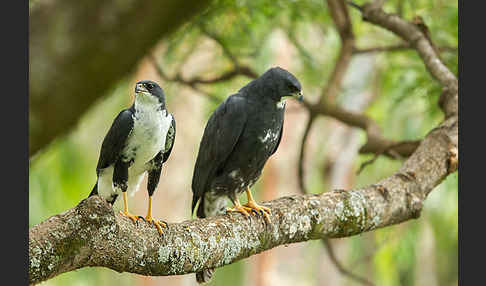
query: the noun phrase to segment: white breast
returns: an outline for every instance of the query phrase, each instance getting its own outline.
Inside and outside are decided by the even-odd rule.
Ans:
[[[165,146],[166,135],[171,125],[172,120],[172,116],[165,110],[158,111],[154,110],[148,110],[141,108],[135,112],[133,129],[128,140],[128,143],[124,150],[126,152],[134,155],[134,161],[132,165],[129,169],[129,173],[134,175],[142,173],[147,169],[146,163],[153,159]]]

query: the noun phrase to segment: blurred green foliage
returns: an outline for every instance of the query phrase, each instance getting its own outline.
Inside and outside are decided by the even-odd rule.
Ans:
[[[293,72],[300,80],[310,101],[316,99],[329,76],[341,45],[324,1],[216,0],[211,7],[166,39],[164,53],[158,56],[167,72],[182,70],[187,59],[198,52],[198,48],[209,35],[224,48],[214,50],[214,65],[202,68],[201,74],[217,75],[230,69],[233,63],[228,54],[233,55],[240,63],[247,64],[260,73],[275,61],[276,53],[271,41],[275,31],[282,32],[294,48],[298,64]],[[352,270],[374,281],[378,285],[419,285],[418,273],[425,263],[433,263],[435,272],[430,274],[438,285],[457,285],[458,182],[457,173],[451,175],[428,196],[419,219],[345,239],[349,246],[349,253],[342,261],[344,265],[353,265]],[[96,179],[95,169],[101,141],[117,113],[130,104],[128,78],[123,80],[84,116],[75,130],[68,136],[60,138],[29,164],[29,227],[33,226],[51,216],[74,206],[89,193]],[[397,140],[421,139],[444,118],[437,105],[441,87],[428,74],[421,60],[413,50],[377,54],[374,58],[377,81],[367,87],[379,93],[365,113],[378,122],[386,138]],[[385,10],[392,12],[402,11],[403,17],[410,20],[417,15],[421,15],[431,32],[433,40],[437,46],[458,47],[458,28],[457,1],[421,0],[412,1],[386,0]],[[42,285],[133,285],[136,275],[118,273],[105,269],[84,268],[47,281]],[[399,39],[387,31],[362,21],[358,12],[350,10],[358,47],[384,46],[399,43]],[[364,186],[390,175],[401,165],[401,161],[380,157],[357,177],[356,186]],[[211,285],[243,285],[245,263],[241,261],[218,270]],[[326,190],[326,183],[321,175],[328,155],[324,147],[316,152],[308,183],[309,191],[316,193]],[[308,257],[309,271],[305,275],[312,285],[323,285],[317,279],[319,253],[323,251],[320,241],[307,242],[304,254]],[[237,77],[231,81],[207,86],[204,90],[223,99],[237,90],[249,80],[244,77]],[[457,74],[457,51],[441,52],[441,57],[449,68]],[[424,250],[422,243],[426,239],[432,239],[432,256],[426,261],[418,260]],[[166,92],[169,102],[180,86],[169,83]],[[355,163],[356,170],[364,162],[370,159],[372,155],[360,155]],[[208,100],[204,107],[208,117],[217,104]],[[343,285],[360,285],[348,278]],[[363,133],[362,142],[366,140]]]

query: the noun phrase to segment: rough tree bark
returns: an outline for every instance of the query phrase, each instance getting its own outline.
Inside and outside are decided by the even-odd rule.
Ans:
[[[212,218],[192,220],[171,225],[162,237],[154,228],[142,222],[137,226],[125,218],[114,214],[110,206],[102,199],[96,196],[82,201],[77,207],[52,217],[29,230],[29,280],[32,285],[65,272],[88,266],[104,266],[120,272],[129,272],[147,275],[174,275],[196,272],[206,267],[219,267],[280,245],[316,239],[342,237],[353,235],[402,222],[419,216],[425,198],[446,176],[457,169],[457,135],[458,129],[457,116],[452,116],[428,134],[416,151],[394,175],[366,188],[345,191],[339,190],[318,195],[308,195],[285,197],[263,204],[272,209],[271,224],[265,225],[263,219],[247,219],[239,214],[217,216]]]
[[[220,267],[263,251],[281,245],[316,239],[350,236],[395,224],[419,217],[424,201],[429,193],[451,173],[456,171],[458,166],[458,86],[457,79],[440,60],[428,41],[416,26],[394,15],[385,13],[380,7],[364,5],[360,8],[365,20],[391,30],[413,46],[422,58],[427,69],[445,88],[439,103],[445,115],[444,121],[437,127],[430,131],[413,153],[395,174],[367,187],[350,190],[336,190],[328,193],[285,197],[265,203],[272,211],[271,224],[264,224],[263,219],[255,217],[248,219],[239,214],[230,214],[204,219],[198,219],[172,224],[162,237],[156,229],[144,223],[137,225],[119,215],[115,215],[107,203],[97,196],[84,200],[76,207],[36,225],[29,230],[29,281],[33,285],[65,272],[89,266],[102,266],[121,272],[129,272],[147,275],[176,275],[196,272],[207,267]]]

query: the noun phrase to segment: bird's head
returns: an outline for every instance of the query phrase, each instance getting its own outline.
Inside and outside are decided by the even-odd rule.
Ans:
[[[156,82],[148,80],[143,80],[145,81],[140,81],[136,83],[135,90],[135,101],[140,104],[147,105],[160,105],[163,109],[165,106],[165,95],[162,89]]]
[[[269,93],[275,101],[280,101],[284,97],[290,96],[300,101],[304,100],[303,99],[303,95],[301,85],[297,78],[285,69],[279,67],[275,67],[266,71],[261,77],[266,83],[265,85],[270,89]]]

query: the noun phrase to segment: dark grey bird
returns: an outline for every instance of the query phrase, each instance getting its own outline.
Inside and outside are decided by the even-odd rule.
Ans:
[[[284,121],[285,101],[286,96],[293,96],[301,101],[303,98],[301,85],[294,75],[279,67],[270,69],[256,79],[247,84],[236,93],[228,97],[213,113],[207,123],[201,141],[193,175],[192,184],[193,197],[192,204],[192,213],[197,208],[197,217],[202,218],[222,214],[226,211],[239,212],[248,217],[252,213],[261,214],[269,222],[270,209],[259,205],[253,199],[250,189],[260,176],[263,168],[270,156],[275,153],[281,141]],[[204,283],[211,279],[214,269],[206,269],[196,274],[196,278],[199,283]],[[248,204],[242,205],[237,196],[246,191]],[[234,204],[233,208],[226,209],[227,197]]]
[[[119,212],[136,222],[140,217],[156,227],[162,235],[162,225],[167,228],[167,223],[152,219],[152,196],[159,182],[162,166],[170,156],[175,139],[176,127],[174,118],[166,109],[164,92],[158,84],[152,81],[145,80],[136,83],[135,92],[135,100],[131,107],[120,112],[112,124],[102,143],[100,155],[96,169],[97,181],[89,196],[100,195],[113,205],[114,209],[121,209],[119,194],[123,195],[123,211]],[[148,212],[145,218],[132,215],[128,210],[127,192],[132,193],[137,191],[145,173],[149,173],[147,186],[148,194]]]

